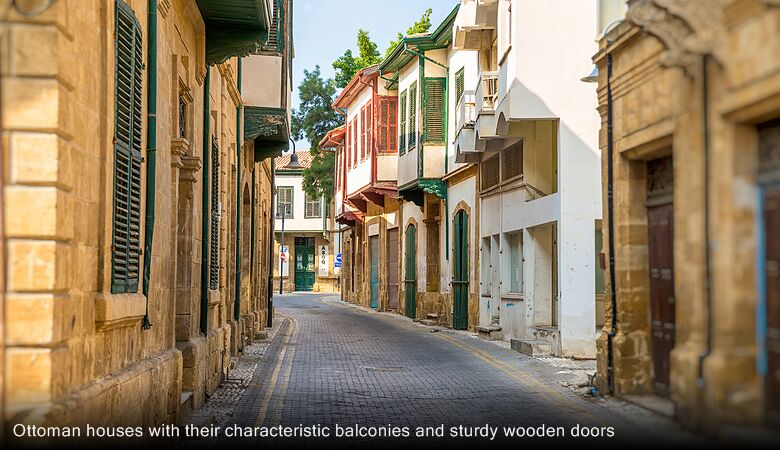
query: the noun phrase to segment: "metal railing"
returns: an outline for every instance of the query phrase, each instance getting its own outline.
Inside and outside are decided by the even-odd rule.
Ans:
[[[479,102],[479,111],[494,111],[497,105],[498,95],[498,72],[482,72],[481,74],[479,83],[477,87],[476,97]]]

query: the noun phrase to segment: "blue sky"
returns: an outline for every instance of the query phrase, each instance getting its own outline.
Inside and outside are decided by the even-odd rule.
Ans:
[[[383,55],[389,43],[399,31],[404,32],[429,6],[433,10],[431,20],[433,29],[445,18],[458,2],[456,0],[293,0],[293,9],[295,58],[293,62],[293,90],[292,107],[298,109],[297,87],[303,78],[304,69],[312,70],[318,64],[324,77],[333,78],[334,72],[331,64],[349,48],[357,55],[356,38],[358,28],[366,29]],[[306,140],[296,142],[297,149],[309,149],[309,144]]]

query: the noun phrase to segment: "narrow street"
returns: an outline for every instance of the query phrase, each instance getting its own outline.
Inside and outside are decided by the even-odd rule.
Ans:
[[[452,426],[464,426],[461,439],[487,425],[501,427],[493,441],[501,441],[504,427],[564,427],[569,438],[572,426],[584,426],[606,434],[607,427],[614,427],[614,438],[585,438],[580,444],[597,443],[601,446],[630,441],[636,436],[652,436],[672,444],[694,444],[698,441],[669,420],[645,414],[638,418],[632,408],[605,407],[596,400],[585,400],[558,382],[568,377],[555,366],[460,332],[445,330],[435,332],[400,316],[373,312],[340,302],[337,297],[311,294],[286,294],[276,297],[277,314],[283,317],[248,386],[237,402],[229,420],[220,426],[260,427],[291,426],[355,427],[409,427],[413,438],[415,426],[444,426],[446,441]],[[291,442],[287,438],[274,441],[278,446],[287,445]],[[308,439],[297,444],[313,444],[316,440]],[[414,438],[409,443],[420,444]]]

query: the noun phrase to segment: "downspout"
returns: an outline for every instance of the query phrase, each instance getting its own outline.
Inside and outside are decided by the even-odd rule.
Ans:
[[[201,281],[200,330],[204,335],[208,335],[208,312],[209,276],[209,243],[210,213],[209,187],[210,149],[210,120],[209,116],[210,102],[210,68],[207,63],[204,84],[203,129],[203,159],[202,182],[202,220],[201,249]]]
[[[616,287],[614,244],[614,206],[613,183],[613,155],[614,151],[613,136],[613,103],[611,86],[612,68],[612,56],[608,52],[606,61],[607,67],[607,207],[609,266],[610,293],[611,311],[610,330],[607,335],[608,371],[608,388],[610,393],[614,393],[614,358],[613,341],[617,331],[617,320],[618,310]]]
[[[241,91],[242,63],[242,58],[238,56],[237,67],[237,90],[239,94],[239,103],[236,107],[236,162],[237,166],[236,175],[237,185],[236,196],[236,226],[235,231],[236,235],[235,258],[236,271],[235,282],[234,319],[237,323],[240,319],[240,307],[242,282],[241,277],[241,224],[242,216],[241,212],[243,207],[242,200],[242,182],[241,175],[243,164],[241,150],[242,139],[241,132],[241,103],[240,95]]]
[[[156,128],[157,72],[157,0],[148,0],[148,32],[149,36],[148,43],[147,80],[148,84],[147,105],[147,143],[146,156],[147,160],[146,185],[146,200],[144,246],[144,256],[143,293],[146,302],[144,315],[142,323],[142,329],[147,330],[152,326],[149,316],[149,296],[151,263],[155,217],[156,165],[156,145],[157,141]]]
[[[706,317],[706,347],[703,353],[699,357],[699,363],[697,384],[700,388],[704,388],[705,384],[704,373],[704,361],[711,354],[712,346],[712,309],[711,286],[710,241],[709,213],[710,209],[709,180],[709,82],[708,68],[709,55],[702,55],[702,101],[703,143],[704,187],[704,208],[705,212],[704,219],[705,254],[705,287]]]
[[[276,188],[275,185],[275,162],[274,158],[271,158],[270,177],[271,192],[270,205],[269,224],[268,247],[268,260],[269,264],[268,269],[268,286],[267,284],[268,306],[267,327],[273,327],[273,293],[274,289],[273,284],[273,276],[274,254],[273,250],[274,246],[274,230],[275,224],[274,207],[275,209],[274,197]],[[281,277],[281,264],[280,266],[280,279]]]

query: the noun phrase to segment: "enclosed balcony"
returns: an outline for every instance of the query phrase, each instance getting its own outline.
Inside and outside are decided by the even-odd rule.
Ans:
[[[479,152],[476,147],[476,136],[474,127],[476,119],[476,95],[475,91],[464,91],[457,103],[456,110],[456,124],[457,132],[455,140],[455,162],[460,163],[475,163],[479,161]]]
[[[490,48],[494,31],[497,27],[498,7],[498,0],[462,0],[460,10],[455,24],[454,35],[454,48],[460,50],[478,50],[486,48]]]

